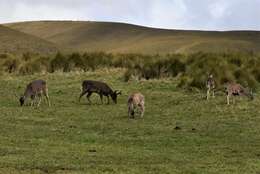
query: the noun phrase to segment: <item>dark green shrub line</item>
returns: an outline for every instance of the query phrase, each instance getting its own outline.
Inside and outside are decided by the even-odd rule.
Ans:
[[[127,81],[133,79],[145,79],[176,78],[179,82],[178,87],[189,87],[204,88],[206,79],[209,74],[214,74],[217,85],[222,85],[227,82],[231,81],[235,81],[247,86],[254,88],[259,81],[260,83],[260,57],[253,54],[231,53],[206,53],[200,52],[187,55],[176,54],[162,55],[123,54],[113,54],[101,52],[86,53],[82,54],[76,53],[65,55],[59,52],[53,57],[41,57],[41,56],[28,53],[23,54],[22,57],[18,57],[7,54],[0,54],[0,65],[2,73],[14,73],[23,75],[44,72],[52,73],[56,71],[68,72],[73,71],[94,71],[100,68],[125,68],[124,80]]]

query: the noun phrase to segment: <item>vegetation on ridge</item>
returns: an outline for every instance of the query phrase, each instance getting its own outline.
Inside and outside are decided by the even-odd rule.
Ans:
[[[205,81],[209,74],[213,74],[218,87],[228,82],[238,82],[245,86],[252,88],[255,88],[260,80],[260,72],[259,68],[260,64],[260,60],[259,56],[252,54],[228,53],[204,53],[200,52],[186,55],[181,54],[155,55],[133,54],[110,54],[102,52],[98,52],[79,54],[81,53],[63,54],[59,52],[54,56],[47,56],[43,57],[27,53],[19,57],[8,54],[4,54],[0,55],[0,61],[1,73],[13,73],[22,75],[47,72],[52,73],[58,71],[66,72],[77,71],[85,72],[88,71],[94,71],[101,68],[123,68],[125,72],[123,77],[124,81],[147,79],[145,80],[153,79],[174,78],[178,80],[178,86],[184,88],[196,87],[202,90],[205,86]]]
[[[35,21],[33,22],[24,22],[7,24],[5,25],[11,28],[35,36],[56,44],[60,48],[62,48],[68,52],[74,51],[79,52],[98,52],[100,51],[116,53],[130,53],[153,54],[192,53],[200,51],[205,52],[212,52],[216,53],[221,52],[241,52],[245,53],[252,52],[260,52],[260,31],[230,31],[226,32],[210,31],[196,31],[174,30],[157,29],[121,23],[105,22],[69,21]]]

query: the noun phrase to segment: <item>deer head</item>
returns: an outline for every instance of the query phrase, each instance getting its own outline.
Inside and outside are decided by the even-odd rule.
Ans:
[[[111,95],[111,97],[115,104],[117,103],[117,96],[122,94],[122,92],[117,90],[115,90]]]

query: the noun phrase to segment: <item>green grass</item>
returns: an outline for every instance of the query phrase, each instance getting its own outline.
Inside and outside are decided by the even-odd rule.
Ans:
[[[60,48],[67,51],[76,51],[85,52],[102,51],[116,53],[136,53],[151,54],[184,53],[188,53],[201,51],[208,52],[260,52],[260,31],[230,31],[226,32],[208,31],[196,31],[174,30],[157,29],[121,23],[105,22],[72,21],[35,21],[33,22],[22,22],[6,24],[10,28],[38,37],[56,44]]]
[[[225,96],[219,94],[214,100],[205,101],[205,93],[190,93],[176,88],[175,80],[157,80],[126,83],[122,81],[123,73],[121,69],[82,73],[58,73],[42,75],[24,76],[0,76],[0,83],[0,121],[0,173],[109,173],[183,173],[187,174],[216,173],[256,174],[260,172],[260,116],[259,107],[260,101],[257,96],[253,102],[246,99],[238,99],[236,104],[228,106],[225,103]],[[81,81],[85,79],[92,79],[106,81],[113,89],[122,89],[123,95],[119,97],[118,104],[101,105],[97,94],[91,97],[94,104],[88,105],[84,97],[80,103],[76,102],[80,93]],[[47,104],[43,102],[40,108],[20,107],[14,93],[22,93],[27,82],[40,77],[48,81],[49,91],[52,107],[47,107]],[[146,110],[144,118],[128,119],[126,102],[128,93],[139,90],[146,96]],[[180,127],[180,130],[175,130],[176,126]]]

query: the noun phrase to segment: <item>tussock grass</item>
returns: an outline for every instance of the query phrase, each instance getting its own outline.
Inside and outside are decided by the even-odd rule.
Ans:
[[[63,54],[59,51],[54,57],[43,57],[38,55],[34,55],[29,53],[23,54],[22,58],[7,54],[2,54],[2,58],[0,61],[1,73],[12,73],[21,75],[39,73],[52,73],[57,71],[64,72],[71,72],[76,71],[81,72],[94,71],[101,68],[122,68],[126,70],[122,78],[124,81],[139,80],[145,79],[146,80],[155,79],[174,78],[178,81],[178,87],[185,88],[192,88],[205,89],[205,82],[209,74],[213,74],[218,88],[222,88],[225,83],[232,82],[237,82],[247,87],[255,89],[260,81],[260,73],[259,71],[260,59],[259,55],[252,54],[232,53],[207,53],[201,52],[185,55],[181,54],[155,55],[133,54],[113,54],[101,52],[97,52],[80,54],[81,53]]]

